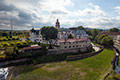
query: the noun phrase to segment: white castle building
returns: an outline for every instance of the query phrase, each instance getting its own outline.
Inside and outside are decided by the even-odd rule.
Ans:
[[[42,43],[43,41],[40,29],[39,30],[35,30],[33,27],[30,31],[30,40],[33,42],[38,42]]]
[[[69,29],[66,33],[65,31],[61,32],[58,33],[58,39],[67,39],[70,34],[75,38],[79,39],[84,38],[88,38],[88,34],[85,34],[87,33],[83,30],[79,30],[76,28],[69,28]]]

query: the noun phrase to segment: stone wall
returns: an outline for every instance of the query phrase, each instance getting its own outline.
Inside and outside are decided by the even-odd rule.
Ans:
[[[75,55],[67,56],[67,60],[74,60],[81,59],[93,56],[103,51],[104,47],[100,46],[99,45],[100,49],[100,50],[96,52],[87,53],[83,54]]]

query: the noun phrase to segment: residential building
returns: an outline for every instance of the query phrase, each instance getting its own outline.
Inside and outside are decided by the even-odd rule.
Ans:
[[[89,39],[88,38],[84,38],[80,39],[75,38],[73,39],[59,39],[57,43],[58,46],[60,46],[56,49],[63,49],[63,50],[67,49],[65,50],[70,49],[77,49],[81,51],[81,52],[90,51],[91,51],[91,43]]]
[[[60,32],[58,34],[58,39],[67,39],[70,34],[75,38],[79,38],[77,39],[84,38],[88,38],[88,34],[85,34],[87,33],[83,30],[79,30],[76,28],[69,28],[69,30],[65,32],[66,31]]]
[[[83,30],[78,30],[77,28],[73,27],[74,28],[69,28],[69,29],[73,35],[74,37],[79,38],[88,38],[88,34]]]
[[[41,32],[40,28],[39,30],[35,30],[33,27],[30,31],[30,40],[33,42],[38,42],[42,43],[43,41],[41,33]]]
[[[118,32],[112,32],[104,31],[99,34],[104,34],[109,36],[114,39],[115,38],[119,35],[120,35],[120,31]]]
[[[27,52],[40,50],[41,48],[41,46],[37,45],[30,45],[32,46],[25,47],[23,48],[23,52]]]
[[[118,35],[113,39],[114,43],[114,47],[116,47],[120,52],[120,35]]]

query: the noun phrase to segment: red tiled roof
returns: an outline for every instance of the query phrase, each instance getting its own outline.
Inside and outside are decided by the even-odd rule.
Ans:
[[[102,32],[99,34],[111,35],[120,35],[120,32]]]
[[[39,46],[36,46],[32,47],[32,49],[38,49],[42,47]]]
[[[36,49],[42,48],[39,46],[35,46],[33,47],[24,47],[23,50],[27,50]]]
[[[73,42],[84,41],[88,41],[89,39],[88,38],[84,38],[80,39],[75,38],[73,39],[65,39],[67,40],[63,39],[59,39],[58,42]]]

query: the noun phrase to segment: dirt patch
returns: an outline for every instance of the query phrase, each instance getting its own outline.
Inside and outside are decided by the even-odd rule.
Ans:
[[[52,67],[49,67],[45,66],[41,68],[44,69],[48,71],[56,71],[56,70],[61,68],[62,67],[57,65]]]
[[[68,62],[64,61],[62,62],[60,63],[62,64],[66,64]]]
[[[73,71],[74,76],[75,75],[78,74],[82,77],[84,78],[86,74],[86,72],[83,72],[79,69],[81,68],[75,68]]]
[[[83,77],[85,77],[86,73],[87,72],[84,72],[80,71],[80,75]]]
[[[89,71],[92,72],[93,72],[93,68],[89,68]]]

